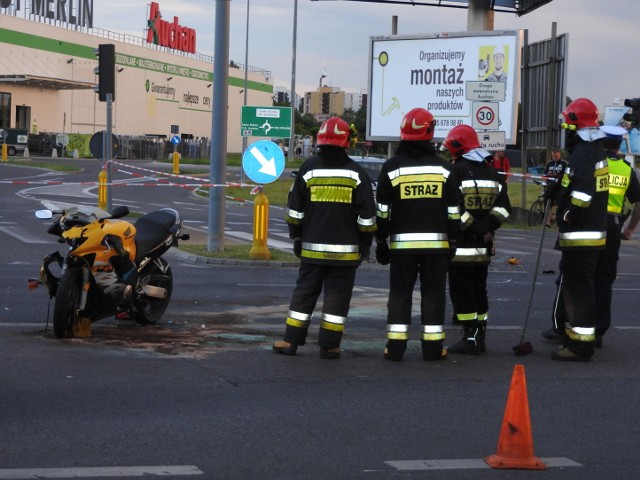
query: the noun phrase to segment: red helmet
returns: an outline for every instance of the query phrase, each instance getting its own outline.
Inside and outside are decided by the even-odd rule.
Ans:
[[[345,121],[338,117],[331,117],[322,124],[317,135],[317,145],[329,145],[338,146],[344,148],[348,147],[349,143],[350,129],[349,125]]]
[[[424,140],[430,140],[434,137],[435,124],[435,120],[432,114],[424,108],[414,108],[407,113],[404,117],[401,124],[401,140],[415,141]]]
[[[599,114],[596,105],[591,100],[584,98],[578,98],[569,104],[562,113],[563,116],[567,125],[565,128],[574,129],[580,129],[590,127],[599,127],[598,118]]]
[[[478,140],[478,136],[474,129],[467,125],[461,124],[451,129],[447,135],[446,139],[444,141],[444,145],[455,158],[463,155],[476,148],[480,148],[481,146]]]

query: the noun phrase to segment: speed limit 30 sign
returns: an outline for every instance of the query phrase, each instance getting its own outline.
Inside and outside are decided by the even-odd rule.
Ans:
[[[496,102],[472,102],[472,125],[474,129],[481,130],[496,130],[499,126],[499,117],[498,108],[499,104]]]

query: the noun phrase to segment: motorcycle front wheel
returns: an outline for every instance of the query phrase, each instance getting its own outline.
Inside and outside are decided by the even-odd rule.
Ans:
[[[54,306],[53,315],[53,329],[55,338],[63,338],[66,336],[73,337],[73,325],[78,321],[78,304],[80,297],[82,276],[82,272],[75,268],[70,268],[65,271],[60,280],[57,289]]]
[[[173,283],[172,271],[168,263],[164,259],[160,258],[150,263],[140,274],[140,284],[143,288],[146,286],[158,287],[166,290],[166,295],[162,298],[158,298],[142,294],[138,295],[134,301],[134,318],[136,322],[142,325],[147,325],[155,323],[162,317],[168,306],[171,298]]]

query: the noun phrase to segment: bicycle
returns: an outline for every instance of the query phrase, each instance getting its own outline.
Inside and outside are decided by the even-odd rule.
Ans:
[[[528,226],[537,226],[542,224],[545,218],[545,198],[544,187],[546,186],[546,182],[536,180],[532,180],[537,184],[543,186],[542,191],[537,198],[532,204],[529,210],[528,221]],[[553,216],[550,220],[550,222],[553,222]]]

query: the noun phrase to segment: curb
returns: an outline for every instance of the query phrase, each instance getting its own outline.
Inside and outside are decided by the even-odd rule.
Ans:
[[[197,265],[227,265],[266,267],[285,268],[299,268],[300,261],[281,261],[259,260],[245,260],[226,258],[214,258],[198,255],[173,247],[164,254],[174,258]],[[357,268],[372,269],[381,269],[385,268],[372,259],[368,262],[362,264]]]

